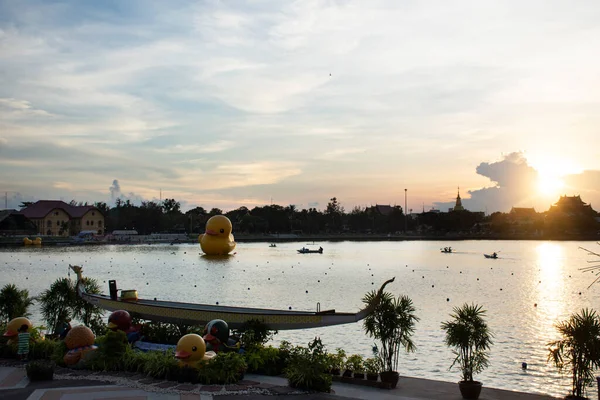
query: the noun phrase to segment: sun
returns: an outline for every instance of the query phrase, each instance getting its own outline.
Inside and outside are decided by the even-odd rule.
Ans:
[[[565,186],[563,181],[557,174],[546,173],[538,172],[537,190],[541,195],[549,197],[553,197],[559,194],[561,190]]]

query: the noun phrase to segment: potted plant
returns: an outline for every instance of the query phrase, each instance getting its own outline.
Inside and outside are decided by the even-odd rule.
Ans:
[[[562,339],[548,343],[550,347],[548,360],[553,362],[560,372],[567,371],[572,372],[572,390],[567,399],[585,399],[586,389],[594,383],[594,369],[600,367],[600,318],[595,311],[584,309],[578,314],[571,315],[569,319],[556,324],[556,328],[560,332]]]
[[[347,360],[347,364],[346,364],[348,369],[353,371],[354,378],[360,379],[364,379],[364,360],[362,355],[355,354],[350,356]]]
[[[481,306],[473,304],[470,305],[465,303],[463,306],[454,308],[449,321],[442,323],[442,329],[446,332],[445,342],[449,347],[453,348],[453,352],[456,357],[450,367],[450,370],[454,365],[458,364],[461,370],[461,379],[459,386],[463,399],[478,399],[482,386],[481,382],[475,381],[473,379],[474,374],[479,373],[489,365],[488,357],[487,353],[492,343],[492,335],[484,318],[486,311]]]
[[[329,365],[330,371],[332,375],[339,375],[343,366],[345,365],[346,353],[342,348],[337,348],[335,353],[329,353],[327,354]]]
[[[381,359],[378,357],[373,357],[365,359],[364,363],[364,367],[366,374],[367,380],[373,381],[377,381],[381,370]]]
[[[372,310],[365,318],[363,324],[364,330],[369,336],[380,340],[382,350],[378,353],[382,364],[381,380],[388,384],[390,388],[395,388],[400,377],[397,371],[400,349],[404,348],[405,352],[413,352],[416,348],[411,337],[414,332],[415,323],[419,320],[415,315],[415,309],[411,299],[407,296],[403,295],[397,298],[388,292],[379,292],[373,291],[364,296],[363,300]]]

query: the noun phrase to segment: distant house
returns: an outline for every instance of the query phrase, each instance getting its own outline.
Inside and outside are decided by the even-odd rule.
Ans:
[[[30,220],[16,210],[0,210],[0,235],[28,235],[37,233],[37,227]]]
[[[95,230],[99,236],[105,233],[105,223],[104,216],[100,210],[94,206],[74,206],[62,201],[46,200],[41,200],[21,210],[20,213],[32,221],[36,227],[39,234],[51,236],[74,236],[79,234],[83,230]]]

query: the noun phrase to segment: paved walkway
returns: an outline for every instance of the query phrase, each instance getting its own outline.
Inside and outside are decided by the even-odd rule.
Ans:
[[[120,373],[93,373],[89,371],[58,370],[53,381],[30,382],[26,376],[23,366],[13,362],[4,362],[6,366],[0,367],[0,399],[7,400],[151,400],[238,400],[270,399],[287,400],[341,400],[346,399],[417,400],[427,399],[434,400],[462,400],[457,384],[416,378],[401,377],[396,389],[388,390],[336,382],[332,386],[333,393],[304,393],[288,387],[286,378],[247,374],[244,380],[235,385],[203,385],[181,384],[176,382],[156,380],[139,375]],[[549,400],[555,397],[523,393],[483,387],[480,400]]]

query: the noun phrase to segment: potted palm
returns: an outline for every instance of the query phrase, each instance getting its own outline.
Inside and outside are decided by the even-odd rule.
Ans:
[[[572,373],[572,390],[567,399],[585,399],[586,389],[594,383],[594,369],[600,367],[600,318],[595,311],[584,309],[578,314],[571,315],[569,319],[556,324],[556,328],[560,332],[562,339],[548,343],[550,347],[548,360],[553,362],[560,372],[568,371]]]
[[[453,312],[449,321],[442,323],[442,329],[446,332],[445,343],[452,348],[455,358],[449,369],[458,364],[461,371],[461,379],[459,386],[463,399],[478,399],[482,386],[481,382],[475,381],[473,379],[474,374],[479,373],[489,365],[488,357],[487,353],[492,343],[492,335],[484,319],[486,311],[481,306],[473,304],[465,304],[460,307],[454,307]]]
[[[398,368],[399,354],[402,347],[407,352],[415,351],[416,347],[411,337],[414,332],[415,323],[419,320],[415,315],[415,309],[411,299],[404,295],[397,298],[388,292],[378,293],[373,291],[364,296],[363,300],[372,310],[364,319],[363,326],[366,333],[371,337],[381,341],[381,349],[379,356],[381,360],[383,372],[380,373],[381,380],[388,384],[390,388],[395,388],[399,379]]]

